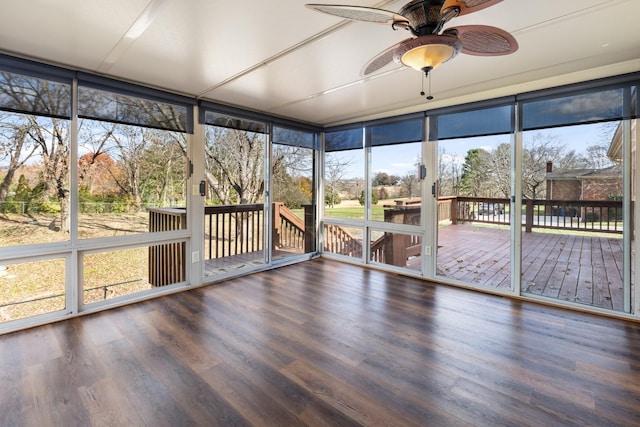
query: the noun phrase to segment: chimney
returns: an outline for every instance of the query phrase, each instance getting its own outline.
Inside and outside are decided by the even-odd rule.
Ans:
[[[549,160],[546,164],[546,171],[547,173],[552,172],[553,166],[552,162],[550,161]]]

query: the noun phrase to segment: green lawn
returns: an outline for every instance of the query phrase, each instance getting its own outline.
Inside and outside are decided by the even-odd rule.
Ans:
[[[325,206],[325,216],[334,217],[356,219],[364,219],[364,206],[337,207],[331,208]],[[384,210],[383,206],[374,206],[372,209],[372,216],[374,220],[384,220]],[[304,219],[304,209],[294,209],[292,210],[299,218]]]
[[[336,207],[332,208],[328,207],[325,207],[325,216],[335,217],[355,219],[364,219],[364,207],[360,206],[355,206],[351,207]],[[377,220],[384,220],[384,210],[383,206],[373,206],[371,211],[372,219]]]

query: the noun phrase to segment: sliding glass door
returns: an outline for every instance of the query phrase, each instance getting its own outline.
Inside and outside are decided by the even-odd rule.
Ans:
[[[206,116],[207,123],[205,137],[205,180],[200,185],[200,189],[205,196],[204,227],[204,271],[205,277],[242,269],[249,269],[266,263],[265,224],[265,152],[267,144],[266,124],[208,112]]]
[[[315,133],[278,126],[274,126],[272,131],[271,168],[271,187],[272,201],[271,205],[272,231],[271,259],[275,261],[309,253],[315,252],[316,246],[315,218],[316,214],[315,168],[318,146],[318,139]]]
[[[513,211],[510,197],[514,194],[512,179],[512,159],[514,144],[514,106],[507,104],[466,111],[437,114],[431,119],[433,124],[430,139],[437,142],[436,181],[433,192],[437,202],[436,265],[436,277],[470,286],[510,292],[513,286],[511,277],[513,245],[511,234]]]
[[[522,170],[518,174],[522,182],[523,196],[522,261],[521,286],[524,294],[620,312],[632,312],[634,249],[634,202],[637,190],[635,120],[622,119],[635,107],[635,88],[621,86],[530,101],[523,104]]]

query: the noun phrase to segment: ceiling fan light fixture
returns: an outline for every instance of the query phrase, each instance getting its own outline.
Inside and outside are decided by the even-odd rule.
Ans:
[[[402,45],[396,50],[394,57],[395,61],[419,71],[428,72],[454,57],[460,52],[462,45],[460,41],[456,37],[444,35],[428,35],[413,39]]]

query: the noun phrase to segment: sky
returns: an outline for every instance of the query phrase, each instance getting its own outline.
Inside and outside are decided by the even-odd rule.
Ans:
[[[596,144],[608,144],[615,129],[615,125],[598,123],[545,129],[525,132],[524,137],[525,145],[529,136],[536,133],[542,133],[557,138],[559,144],[563,145],[569,150],[574,150],[578,153],[585,153],[588,146]],[[420,157],[420,143],[405,144],[377,147],[373,149],[371,170],[373,174],[377,172],[385,172],[390,175],[403,176],[410,172],[416,171],[416,162]],[[482,148],[490,151],[502,143],[510,143],[512,135],[498,135],[492,136],[447,140],[439,142],[439,149],[445,152],[444,162],[454,161],[462,164],[467,152],[473,148]],[[364,164],[363,153],[360,149],[333,153],[351,160],[350,168],[351,172],[344,178],[363,178]]]

